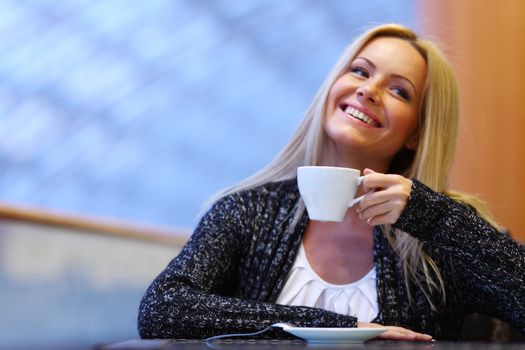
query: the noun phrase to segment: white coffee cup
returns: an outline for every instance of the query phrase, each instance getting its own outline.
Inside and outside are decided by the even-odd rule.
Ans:
[[[347,209],[360,201],[363,197],[354,198],[358,188],[361,184],[363,178],[360,174],[359,170],[350,168],[323,166],[302,166],[297,169],[297,176],[298,186],[309,216],[311,220],[340,222],[344,219]]]

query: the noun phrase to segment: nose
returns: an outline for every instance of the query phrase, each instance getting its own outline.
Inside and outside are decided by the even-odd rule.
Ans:
[[[365,83],[358,87],[357,92],[358,99],[363,103],[370,103],[374,105],[376,105],[380,103],[380,95],[378,91],[378,88],[374,82],[368,81],[370,82]]]

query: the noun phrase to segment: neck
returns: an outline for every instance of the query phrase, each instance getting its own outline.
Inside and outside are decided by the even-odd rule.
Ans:
[[[311,220],[308,225],[313,229],[317,230],[320,232],[329,232],[334,235],[337,234],[340,236],[352,236],[354,237],[359,236],[370,237],[370,234],[373,230],[373,226],[371,226],[364,220],[360,219],[354,207],[349,208],[342,222],[326,222]]]
[[[388,171],[390,163],[390,159],[378,159],[363,151],[358,149],[349,151],[347,150],[342,150],[332,143],[325,145],[321,159],[320,165],[328,166],[343,167],[358,169],[362,171],[366,168],[372,169],[377,172],[385,173]]]

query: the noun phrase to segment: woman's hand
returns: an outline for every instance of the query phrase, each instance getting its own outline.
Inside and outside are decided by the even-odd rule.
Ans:
[[[358,327],[378,328],[377,327],[387,328],[387,330],[376,337],[376,338],[388,340],[402,340],[425,341],[431,341],[432,337],[429,335],[415,332],[405,328],[393,326],[383,326],[376,323],[372,323],[358,322]]]
[[[392,224],[396,222],[406,205],[411,191],[412,181],[400,175],[377,173],[369,169],[365,169],[362,184],[363,190],[367,193],[357,206],[357,210],[360,215],[361,219],[365,220],[371,225]]]

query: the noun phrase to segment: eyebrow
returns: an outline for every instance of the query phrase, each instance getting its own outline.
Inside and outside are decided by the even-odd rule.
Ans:
[[[407,81],[411,85],[414,90],[415,93],[417,93],[417,90],[414,83],[411,80],[404,76],[399,74],[390,74],[393,76]],[[370,65],[374,68],[376,68],[376,65],[370,60],[366,58],[361,56],[357,56],[354,60],[356,59],[360,59],[364,60]]]

